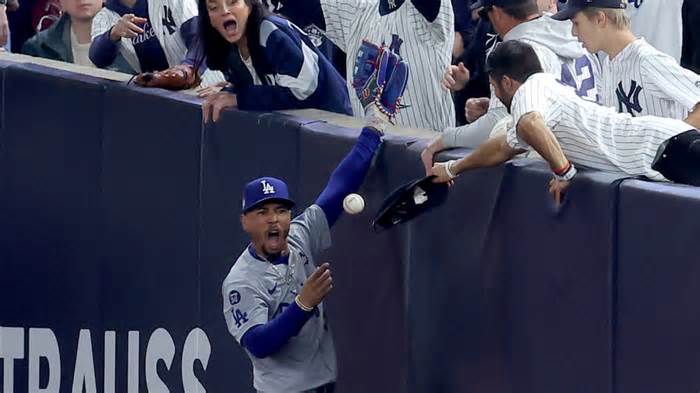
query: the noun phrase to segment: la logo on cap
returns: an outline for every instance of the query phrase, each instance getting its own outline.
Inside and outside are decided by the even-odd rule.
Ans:
[[[265,180],[262,180],[261,182],[263,195],[264,194],[267,195],[271,194],[275,194],[275,190],[274,187]]]

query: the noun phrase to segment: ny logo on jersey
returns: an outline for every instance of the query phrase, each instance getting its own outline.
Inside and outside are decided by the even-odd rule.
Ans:
[[[393,10],[394,9],[398,6],[396,6],[396,1],[394,0],[388,0],[388,7]]]
[[[163,26],[167,29],[167,33],[171,35],[177,31],[177,26],[173,17],[172,10],[165,5],[163,6],[164,10],[164,15],[162,21]]]
[[[616,92],[619,104],[619,112],[621,113],[625,110],[634,117],[643,110],[639,102],[639,96],[642,90],[642,87],[638,85],[636,81],[632,80],[629,93],[625,92],[621,81],[618,85]]]
[[[644,1],[645,0],[628,0],[628,3],[632,5],[636,8],[640,8]]]
[[[274,187],[265,180],[262,180],[261,182],[263,195],[264,194],[267,195],[271,194],[275,194],[275,190]]]

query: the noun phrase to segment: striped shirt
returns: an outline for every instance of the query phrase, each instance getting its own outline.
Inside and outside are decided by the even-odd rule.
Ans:
[[[551,75],[540,73],[532,76],[516,91],[511,104],[511,113],[516,122],[524,115],[531,112],[538,112],[559,142],[564,153],[570,161],[578,165],[601,170],[623,172],[632,176],[642,175],[655,180],[665,180],[661,174],[650,169],[659,147],[665,140],[694,128],[683,121],[650,116],[640,117],[617,113],[614,109],[586,101],[577,96],[572,88],[563,85]],[[529,146],[518,138],[515,126],[507,131],[507,141],[511,147],[525,149]]]
[[[567,84],[576,88],[577,94],[591,101],[595,101],[599,98],[600,80],[600,64],[596,57],[587,52],[577,40],[571,34],[571,21],[556,21],[548,15],[544,15],[538,18],[516,25],[503,37],[503,41],[517,40],[531,44],[541,64],[544,71],[557,77]],[[496,96],[492,86],[489,108],[487,113],[468,125],[457,127],[451,127],[445,130],[442,137],[442,141],[446,148],[461,147],[468,147],[475,148],[489,138],[495,125],[503,119],[508,117],[508,111]]]
[[[363,40],[367,40],[376,44],[386,43],[387,47],[392,41],[392,33],[397,35],[404,41],[399,52],[410,68],[409,81],[401,103],[411,106],[400,111],[397,117],[397,123],[403,126],[440,131],[455,124],[455,110],[450,93],[439,87],[444,72],[451,63],[451,56],[454,39],[454,18],[451,1],[441,0],[439,11],[435,19],[431,22],[416,8],[411,0],[407,0],[401,4],[397,5],[397,9],[383,16],[379,12],[379,0],[321,0],[326,27],[326,36],[346,53],[347,69],[347,82],[355,115],[362,115],[364,111],[351,86],[354,62]],[[388,0],[389,7],[402,2],[398,0]]]
[[[628,3],[626,10],[631,20],[631,30],[636,36],[645,38],[650,44],[659,50],[671,56],[679,63],[682,54],[683,36],[682,8],[684,0],[626,0]],[[698,0],[685,0],[687,2],[696,1]]]
[[[607,106],[611,106],[623,113],[628,113],[633,116],[641,116],[650,115],[678,119],[685,119],[690,111],[700,102],[700,76],[689,70],[683,68],[670,56],[654,48],[643,39],[638,39],[630,44],[612,59],[604,56],[602,63],[603,70],[602,77],[602,103]]]

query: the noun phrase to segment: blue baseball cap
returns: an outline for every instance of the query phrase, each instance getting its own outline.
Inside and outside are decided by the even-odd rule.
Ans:
[[[294,201],[290,199],[287,184],[282,180],[272,177],[264,177],[253,180],[245,185],[243,200],[242,213],[246,213],[252,209],[266,202],[280,202],[287,205],[291,208],[295,205]]]
[[[476,10],[485,7],[487,8],[495,6],[502,7],[514,6],[518,6],[524,4],[531,3],[535,0],[478,0],[471,5],[471,10]]]
[[[564,9],[552,16],[553,19],[561,21],[571,19],[580,11],[589,7],[619,9],[623,9],[627,8],[627,0],[568,0]]]

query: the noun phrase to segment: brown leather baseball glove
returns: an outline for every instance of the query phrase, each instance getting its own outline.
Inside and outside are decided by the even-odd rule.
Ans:
[[[134,81],[137,85],[145,87],[157,87],[172,90],[181,90],[193,88],[200,85],[201,79],[197,71],[188,65],[178,65],[165,70],[140,74],[135,77]]]

